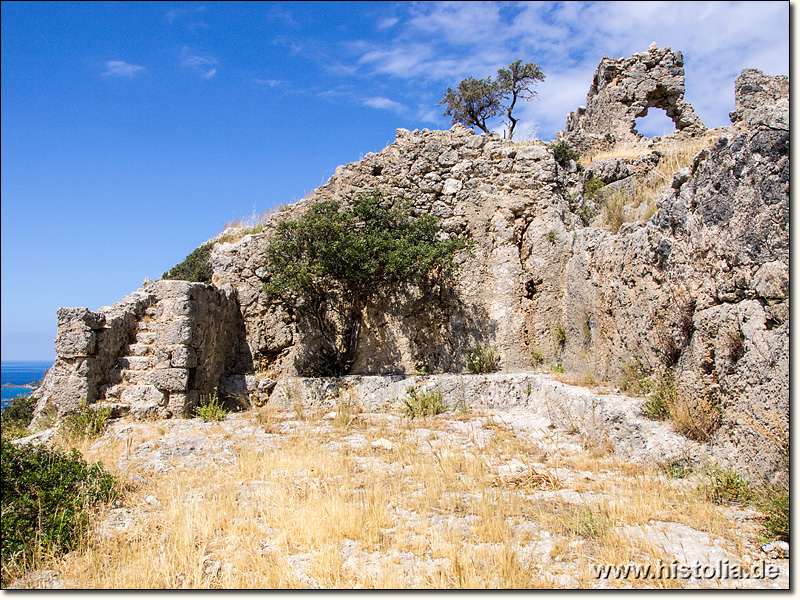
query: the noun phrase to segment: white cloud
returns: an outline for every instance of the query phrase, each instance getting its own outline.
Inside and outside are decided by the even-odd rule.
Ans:
[[[401,111],[406,107],[402,104],[384,97],[376,97],[378,96],[364,99],[363,104],[372,108],[384,110]]]
[[[202,55],[194,54],[188,47],[184,47],[181,52],[181,66],[189,68],[195,71],[206,79],[211,79],[217,72],[216,66],[220,63],[212,56],[208,55]]]
[[[172,24],[179,20],[189,17],[201,14],[206,10],[205,6],[200,6],[190,9],[173,9],[166,12],[165,17],[168,22]],[[203,23],[192,23],[188,26],[208,26]]]
[[[145,67],[128,63],[123,61],[106,61],[106,70],[101,75],[108,77],[123,77],[132,78],[146,73]]]
[[[279,86],[283,83],[279,80],[254,78],[250,80],[252,84],[257,87],[268,88],[274,88]]]
[[[757,67],[770,74],[788,74],[788,2],[558,2],[507,3],[503,2],[434,2],[397,5],[398,22],[393,24],[391,38],[363,45],[355,61],[359,74],[370,77],[393,77],[401,80],[411,96],[421,84],[451,86],[467,76],[482,77],[495,74],[496,69],[519,58],[539,64],[548,79],[537,87],[540,99],[521,104],[518,114],[537,123],[541,136],[550,137],[564,127],[566,115],[584,102],[594,71],[602,56],[622,57],[646,50],[651,42],[681,50],[685,56],[686,100],[693,104],[700,117],[711,127],[728,124],[727,113],[733,109],[733,79],[744,67]]]

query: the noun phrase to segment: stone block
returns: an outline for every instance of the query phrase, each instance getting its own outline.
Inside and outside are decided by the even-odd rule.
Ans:
[[[197,357],[196,352],[193,348],[186,346],[173,346],[170,352],[170,364],[172,367],[189,369],[197,366]]]
[[[179,392],[188,390],[189,372],[187,369],[175,368],[169,368],[165,369],[157,369],[150,372],[150,379],[153,385],[161,390],[171,392]]]
[[[75,322],[59,328],[55,342],[55,350],[57,355],[63,358],[71,358],[90,355],[94,353],[96,349],[96,335],[94,331],[81,322]]]

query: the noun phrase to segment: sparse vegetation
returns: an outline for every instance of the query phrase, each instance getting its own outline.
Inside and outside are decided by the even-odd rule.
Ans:
[[[544,363],[545,358],[539,347],[534,345],[530,349],[530,355],[531,365],[535,367],[539,366]]]
[[[497,349],[487,344],[476,347],[467,354],[467,368],[471,373],[478,374],[485,374],[495,372],[499,370],[499,364],[500,358]]]
[[[629,200],[623,191],[619,191],[606,198],[603,204],[603,221],[606,228],[613,234],[617,234],[620,228],[625,221],[625,206]]]
[[[85,544],[92,513],[96,506],[111,501],[117,493],[117,481],[98,464],[88,465],[75,450],[70,453],[40,445],[15,445],[2,440],[2,586],[6,587],[8,580],[33,567],[45,557],[62,554]]]
[[[547,238],[548,242],[552,244],[556,242],[557,236],[557,230],[553,228],[548,231]]]
[[[437,415],[445,411],[446,407],[443,402],[442,392],[438,390],[430,390],[426,388],[417,389],[413,387],[409,387],[403,400],[404,406],[404,413],[411,418],[419,418]]]
[[[554,345],[558,349],[562,350],[566,342],[566,331],[563,326],[559,325],[553,331],[553,335]]]
[[[570,161],[579,161],[579,154],[564,140],[560,140],[550,144],[550,148],[553,152],[556,162],[560,165],[565,168],[569,167]]]
[[[584,183],[583,191],[585,199],[589,199],[593,200],[596,199],[600,191],[606,184],[601,180],[591,175]]]
[[[63,417],[60,429],[60,434],[68,441],[73,442],[92,439],[102,434],[106,429],[108,420],[111,418],[111,409],[107,407],[100,407],[92,405],[86,405],[85,400],[76,412],[67,415]]]
[[[227,416],[228,412],[222,405],[217,396],[216,392],[201,396],[199,404],[195,409],[195,416],[200,417],[204,422],[224,420]]]
[[[188,255],[184,260],[162,275],[161,279],[168,280],[180,280],[210,284],[212,280],[213,272],[210,262],[210,255],[214,244],[210,242],[200,246]]]

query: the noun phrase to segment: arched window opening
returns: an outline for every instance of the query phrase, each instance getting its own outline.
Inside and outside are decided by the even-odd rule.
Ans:
[[[668,135],[676,131],[675,123],[667,116],[666,112],[662,109],[650,107],[646,116],[637,118],[634,127],[634,133],[640,133],[647,137],[663,136]]]

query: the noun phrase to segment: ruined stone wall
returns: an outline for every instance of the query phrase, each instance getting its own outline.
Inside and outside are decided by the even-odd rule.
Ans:
[[[93,312],[83,308],[61,308],[58,314],[59,329],[55,344],[57,359],[35,396],[38,400],[37,414],[52,406],[61,414],[74,411],[82,404],[106,403],[117,413],[131,411],[136,417],[182,415],[196,405],[200,394],[214,393],[226,372],[247,371],[249,354],[244,339],[244,328],[233,288],[176,281],[148,281],[142,287],[112,306]]]
[[[736,109],[729,115],[732,122],[737,123],[747,120],[748,116],[758,107],[776,104],[780,99],[789,99],[789,81],[787,76],[768,76],[758,69],[749,68],[744,70],[735,80],[735,95]]]
[[[732,130],[718,132],[719,140],[673,176],[658,200],[658,211],[646,221],[624,223],[616,234],[586,222],[584,183],[591,177],[620,188],[659,163],[658,154],[646,153],[638,159],[607,159],[580,173],[576,165],[559,166],[547,145],[535,142],[517,143],[471,132],[458,125],[448,131],[398,131],[395,142],[360,161],[343,166],[310,197],[273,216],[261,232],[237,237],[234,229],[216,241],[211,257],[214,287],[182,282],[151,282],[118,305],[93,313],[83,309],[65,309],[59,315],[58,360],[40,392],[40,408],[49,401],[68,411],[82,398],[114,402],[139,414],[179,414],[218,384],[225,393],[251,394],[265,401],[276,379],[298,374],[298,365],[320,345],[315,332],[294,306],[268,302],[262,288],[267,274],[264,250],[280,220],[297,218],[315,202],[334,198],[346,203],[361,193],[380,189],[388,199],[405,198],[417,214],[431,213],[441,220],[441,236],[465,235],[474,241],[472,252],[459,254],[457,277],[432,288],[408,284],[388,289],[368,308],[353,374],[459,373],[465,370],[467,353],[481,343],[498,349],[503,372],[530,370],[537,355],[549,366],[613,382],[628,365],[641,364],[651,372],[671,368],[684,400],[714,410],[720,425],[709,442],[719,458],[752,477],[781,471],[781,450],[788,435],[789,100],[755,94],[767,104],[753,106]],[[585,111],[571,116],[565,137],[589,148],[596,141],[625,141],[636,118],[650,106],[671,106],[679,127],[693,133],[704,129],[684,103],[681,53],[653,48],[619,62],[603,59]]]
[[[659,49],[654,42],[648,50],[627,58],[613,59],[605,57],[601,60],[588,93],[586,105],[569,114],[565,130],[560,135],[581,153],[608,149],[620,143],[634,144],[642,141],[642,136],[635,131],[636,118],[647,116],[649,108],[663,109],[676,126],[676,130],[688,134],[696,134],[704,132],[706,128],[694,111],[691,105],[684,100],[685,87],[684,60],[681,51],[673,51],[668,47]]]

